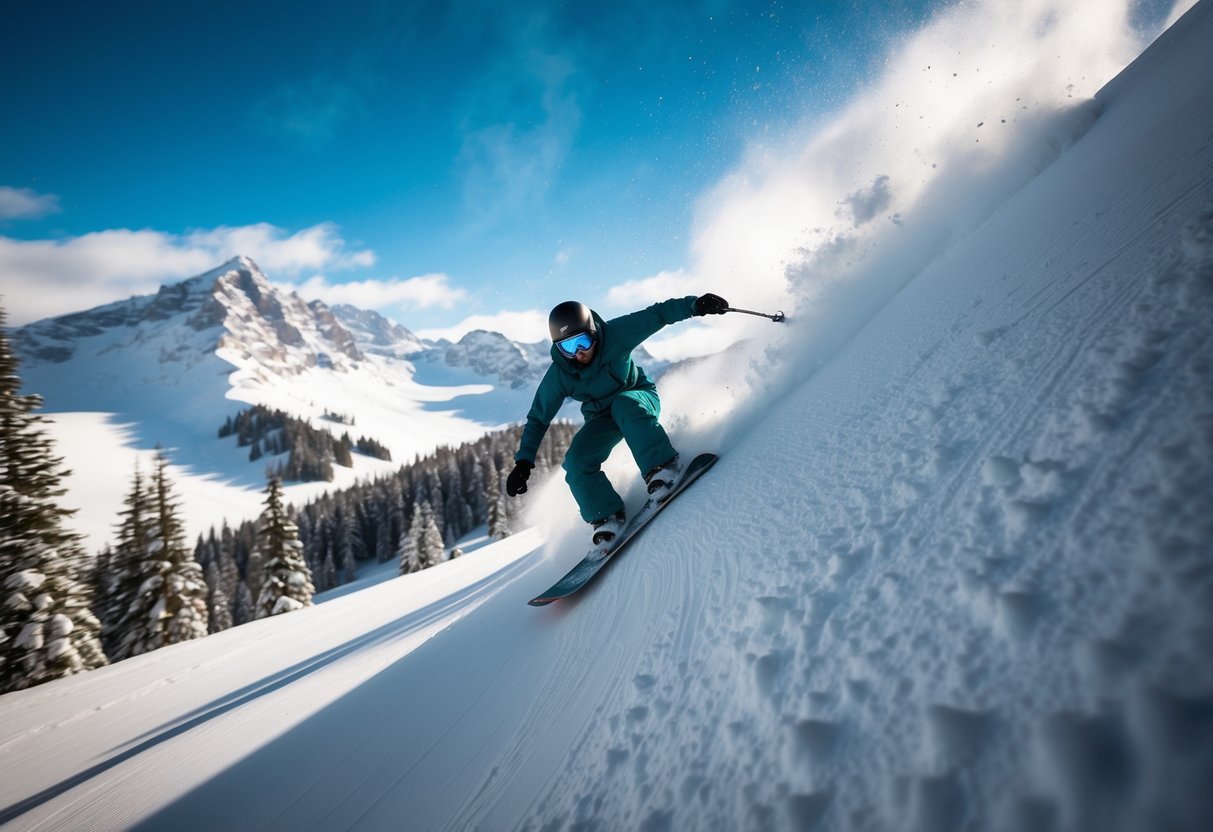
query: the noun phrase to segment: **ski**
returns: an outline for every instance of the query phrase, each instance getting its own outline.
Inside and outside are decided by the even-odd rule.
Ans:
[[[716,454],[704,453],[695,457],[687,466],[677,485],[665,500],[656,504],[648,502],[634,518],[630,520],[619,535],[618,542],[601,556],[586,556],[559,581],[542,594],[527,602],[532,606],[542,606],[571,595],[586,585],[613,557],[617,555],[667,506],[681,493],[706,472],[719,459]]]

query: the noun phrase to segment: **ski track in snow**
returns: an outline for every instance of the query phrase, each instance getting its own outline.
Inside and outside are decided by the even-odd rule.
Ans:
[[[1181,44],[1208,43],[1213,4],[1203,4],[1107,91],[1100,120],[1074,148],[900,293],[819,372],[780,402],[588,588],[569,600],[536,610],[524,603],[573,564],[543,551],[532,532],[433,570],[356,593],[280,621],[263,622],[0,700],[0,750],[25,776],[0,784],[10,828],[271,829],[719,829],[1112,830],[1213,828],[1213,560],[1213,116],[1210,59]],[[1193,90],[1195,98],[1178,100],[1163,89]],[[41,794],[21,816],[10,807]],[[324,632],[332,643],[299,646]]]

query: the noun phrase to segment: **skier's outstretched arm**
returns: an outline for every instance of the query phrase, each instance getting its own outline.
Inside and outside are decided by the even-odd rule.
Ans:
[[[724,299],[712,294],[674,298],[652,305],[642,310],[619,317],[609,322],[614,337],[618,339],[618,346],[630,351],[664,327],[693,317],[708,314],[722,314],[728,305]]]

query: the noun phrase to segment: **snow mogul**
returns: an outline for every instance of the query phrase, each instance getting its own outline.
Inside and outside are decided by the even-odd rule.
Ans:
[[[567,397],[580,402],[585,422],[571,442],[562,467],[583,519],[593,527],[593,546],[609,546],[626,524],[624,502],[600,468],[617,444],[625,440],[645,481],[650,501],[659,502],[670,494],[681,472],[678,454],[658,420],[661,405],[655,384],[633,360],[631,351],[664,327],[696,316],[724,313],[730,309],[724,298],[711,294],[670,299],[606,322],[583,303],[568,300],[554,307],[549,316],[552,363],[539,384],[522,433],[514,467],[507,479],[506,490],[510,498],[524,493],[541,440]]]

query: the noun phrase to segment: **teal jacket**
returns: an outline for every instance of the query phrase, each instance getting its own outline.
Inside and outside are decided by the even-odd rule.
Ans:
[[[610,412],[611,403],[619,393],[631,390],[656,390],[655,385],[632,359],[632,350],[665,326],[693,317],[696,295],[664,301],[635,312],[605,322],[593,312],[598,331],[595,358],[585,366],[562,355],[554,344],[551,349],[552,363],[540,383],[528,415],[515,460],[533,462],[543,437],[567,397],[581,402],[581,411],[586,421]]]

